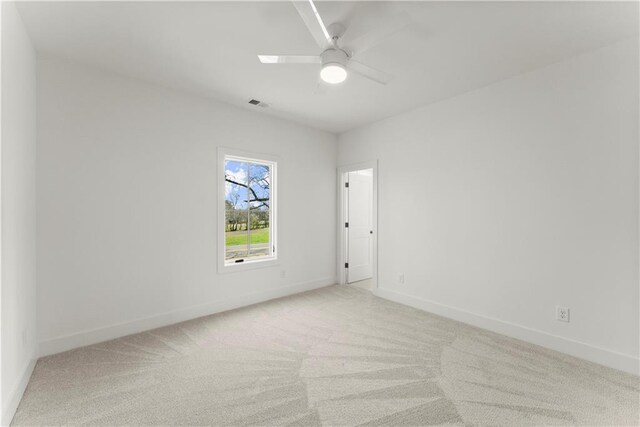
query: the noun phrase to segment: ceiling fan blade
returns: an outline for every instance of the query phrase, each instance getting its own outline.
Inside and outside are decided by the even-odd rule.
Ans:
[[[331,37],[318,12],[313,0],[307,0],[299,1],[293,0],[293,3],[308,29],[319,47],[324,48],[331,44]]]
[[[409,14],[405,12],[400,13],[400,14],[390,17],[388,21],[375,29],[358,37],[353,38],[353,40],[345,39],[345,45],[349,46],[355,55],[366,51],[379,44],[384,40],[408,26],[411,20]]]
[[[290,64],[314,64],[321,63],[321,58],[316,55],[258,55],[260,62],[264,64],[283,64],[281,63]]]
[[[361,63],[350,59],[347,65],[347,69],[359,74],[369,79],[381,84],[385,85],[391,81],[393,77],[389,74],[375,69]]]

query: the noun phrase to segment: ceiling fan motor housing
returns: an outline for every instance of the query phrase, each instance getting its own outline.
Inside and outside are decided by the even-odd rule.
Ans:
[[[331,48],[324,51],[321,55],[322,63],[323,68],[328,65],[338,65],[346,69],[346,65],[348,57],[346,52],[340,49]]]

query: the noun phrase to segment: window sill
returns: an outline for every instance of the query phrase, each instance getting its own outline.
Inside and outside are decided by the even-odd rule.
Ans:
[[[219,265],[218,272],[220,274],[224,274],[237,272],[278,266],[281,262],[276,258],[272,258],[268,259],[247,261],[240,263],[224,263]]]

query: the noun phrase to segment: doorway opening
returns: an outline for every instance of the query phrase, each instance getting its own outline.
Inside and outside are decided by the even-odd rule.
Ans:
[[[372,290],[377,288],[377,161],[373,161],[341,167],[338,171],[339,195],[339,220],[338,276],[340,284],[349,284],[366,289]]]

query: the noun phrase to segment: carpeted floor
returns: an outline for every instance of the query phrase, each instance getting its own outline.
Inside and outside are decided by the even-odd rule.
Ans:
[[[13,422],[17,425],[286,425],[469,425],[639,425],[639,378],[377,298],[365,290],[350,286],[332,286],[47,357],[39,361]]]

